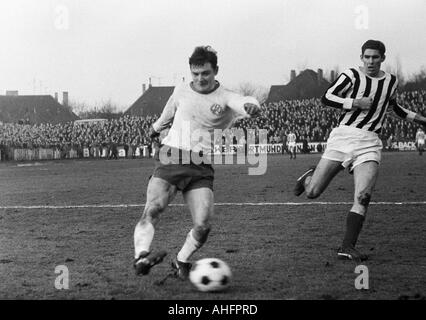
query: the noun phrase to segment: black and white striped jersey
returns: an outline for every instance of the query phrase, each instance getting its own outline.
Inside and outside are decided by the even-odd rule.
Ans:
[[[370,77],[359,69],[352,68],[344,71],[329,88],[324,95],[321,100],[324,105],[337,108],[342,109],[342,113],[339,119],[339,125],[351,126],[373,132],[380,133],[388,106],[390,105],[398,116],[404,119],[408,117],[412,118],[414,113],[403,108],[397,104],[396,97],[396,91],[398,84],[396,76],[386,72],[382,77],[376,78]],[[358,109],[353,110],[352,107],[353,100],[362,98],[363,97],[371,97],[374,101],[369,111],[362,111]]]

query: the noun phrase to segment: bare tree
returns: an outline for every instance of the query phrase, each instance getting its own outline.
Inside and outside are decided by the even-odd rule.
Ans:
[[[403,69],[401,60],[399,55],[397,55],[393,64],[387,64],[385,67],[385,71],[386,71],[393,74],[397,76],[399,84],[401,87],[405,84],[405,77],[403,73]]]
[[[417,90],[426,90],[426,66],[422,66],[418,72],[410,76],[408,80],[405,84],[403,88],[403,89],[408,91]]]
[[[396,71],[396,75],[401,86],[405,84],[405,78],[403,73],[403,69],[401,59],[399,55],[397,55],[395,59]]]
[[[83,119],[90,119],[103,118],[110,119],[119,118],[123,113],[118,110],[118,106],[109,99],[104,101],[103,101],[92,107],[88,107],[83,104],[84,108],[80,109],[81,111],[76,114]]]
[[[421,70],[413,76],[413,78],[414,82],[419,83],[424,83],[426,80],[426,67],[424,66],[422,66]]]
[[[84,102],[80,102],[75,100],[70,100],[67,107],[69,110],[73,112],[80,117],[80,115],[87,111],[89,108]]]
[[[337,79],[337,77],[338,77],[340,73],[340,69],[339,65],[335,65],[332,70],[334,70],[335,74],[335,79]]]
[[[112,99],[108,99],[108,100],[101,102],[101,106],[98,111],[98,112],[106,114],[112,114],[117,113],[117,109],[118,109],[117,105],[110,100]]]

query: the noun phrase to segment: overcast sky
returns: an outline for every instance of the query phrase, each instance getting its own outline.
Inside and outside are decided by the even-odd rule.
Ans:
[[[387,63],[395,66],[398,58],[406,77],[426,66],[426,1],[418,0],[213,0],[0,0],[0,7],[0,95],[7,90],[19,90],[20,94],[52,94],[68,90],[70,100],[94,105],[110,99],[123,111],[142,94],[142,86],[151,76],[153,85],[173,85],[183,77],[190,78],[187,60],[195,46],[209,44],[218,51],[220,71],[217,79],[232,89],[244,81],[265,87],[288,82],[291,69],[302,70],[306,68],[330,70],[337,66],[342,70],[359,64],[360,46],[369,38],[382,40],[387,46]]]

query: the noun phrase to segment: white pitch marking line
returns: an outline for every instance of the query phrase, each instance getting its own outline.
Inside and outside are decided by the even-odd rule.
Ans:
[[[0,206],[0,209],[67,209],[75,209],[98,208],[121,208],[144,207],[146,204],[117,204],[93,205],[87,204],[89,205],[60,205],[56,206],[52,205],[18,206]],[[302,206],[325,205],[352,205],[352,202],[260,202],[258,203],[215,203],[214,206]],[[414,201],[412,202],[370,202],[370,205],[426,205],[426,201]],[[187,205],[185,204],[177,204],[173,203],[168,206],[175,207],[182,207]]]

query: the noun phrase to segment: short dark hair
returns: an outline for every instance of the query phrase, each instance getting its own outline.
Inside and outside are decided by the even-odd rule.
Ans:
[[[383,58],[385,54],[386,49],[384,44],[380,41],[376,40],[369,40],[365,42],[362,47],[362,54],[364,54],[365,50],[368,49],[378,50]]]
[[[210,46],[199,46],[194,49],[194,50],[192,54],[189,59],[189,65],[201,66],[205,64],[206,63],[210,63],[213,69],[216,69],[217,65],[217,52]]]

